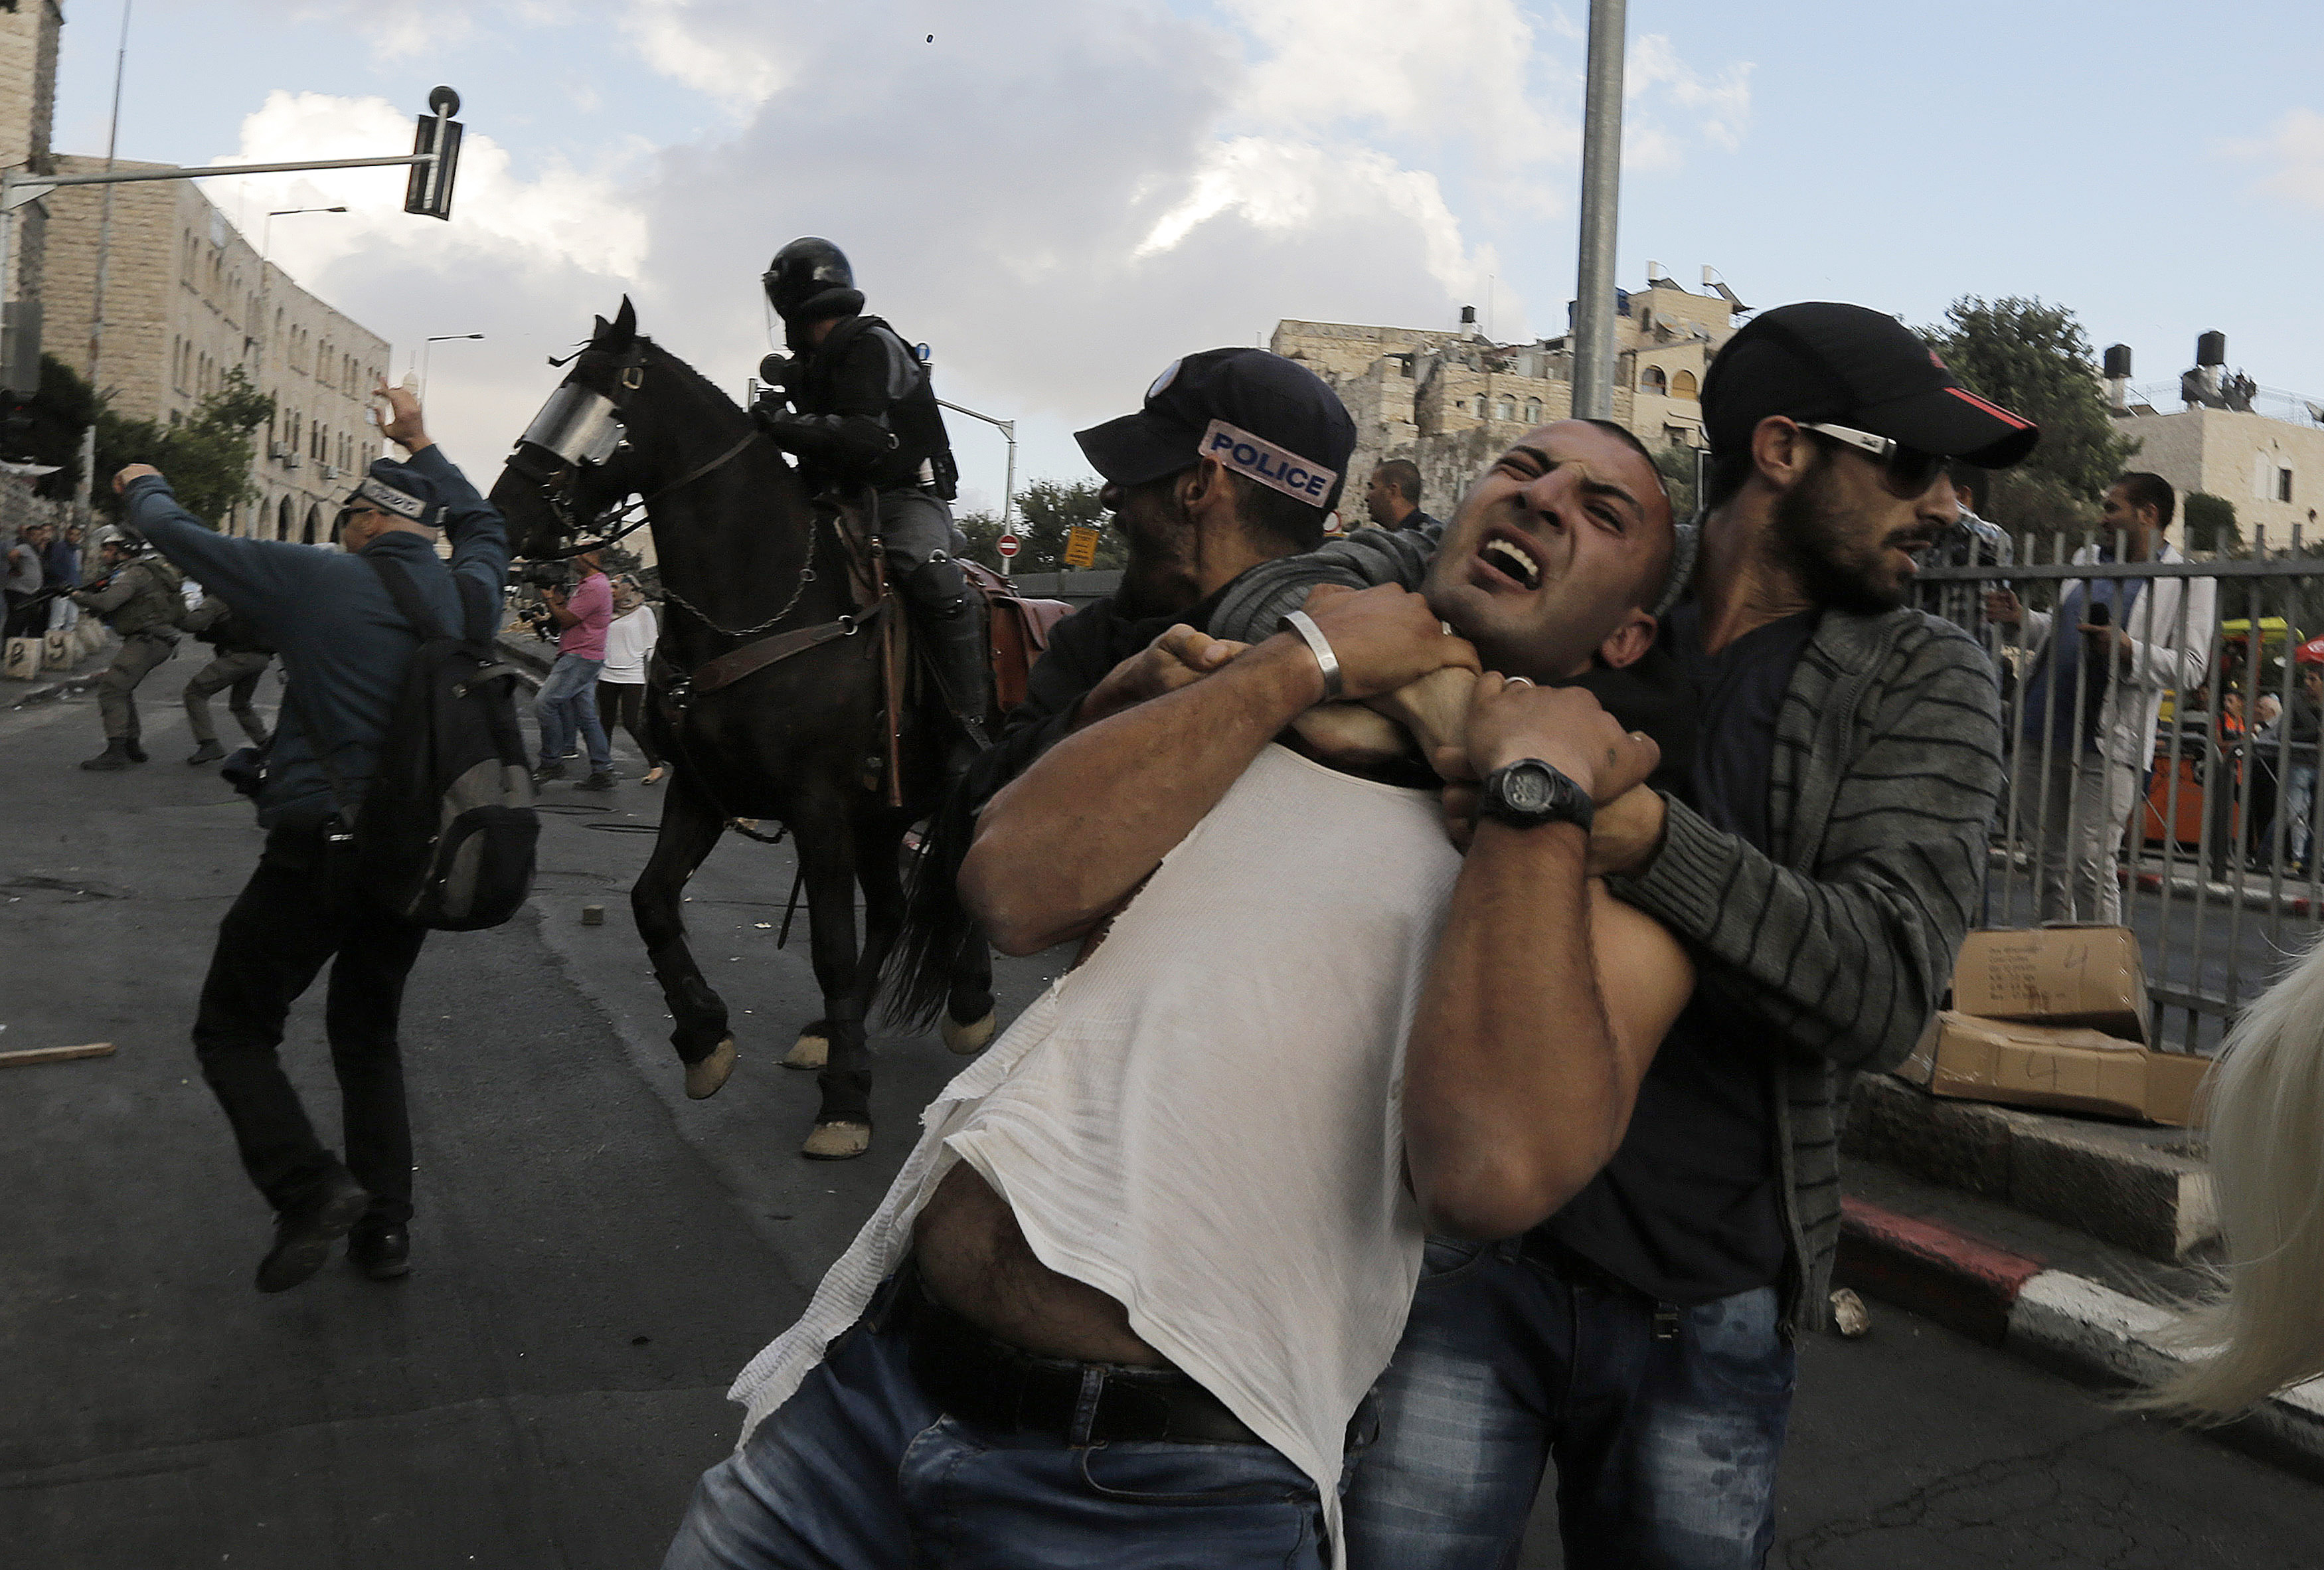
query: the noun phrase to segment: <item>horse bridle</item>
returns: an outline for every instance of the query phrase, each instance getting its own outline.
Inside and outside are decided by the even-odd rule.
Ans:
[[[568,535],[603,530],[634,509],[636,514],[610,533],[551,552],[543,559],[564,559],[607,546],[648,525],[651,503],[724,466],[761,437],[754,425],[731,447],[632,503],[624,498],[582,521],[574,503],[574,488],[584,469],[603,467],[627,441],[628,432],[618,399],[568,380],[558,386],[519,439],[509,463],[537,484],[563,532]],[[642,347],[634,345],[617,362],[617,386],[632,392],[643,385],[645,360]]]

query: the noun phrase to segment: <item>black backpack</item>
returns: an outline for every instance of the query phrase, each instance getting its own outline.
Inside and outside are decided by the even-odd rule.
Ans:
[[[398,916],[432,929],[469,931],[506,922],[527,900],[534,873],[539,826],[528,760],[513,700],[518,671],[501,660],[494,644],[494,608],[482,585],[456,577],[469,624],[464,636],[443,631],[429,614],[408,572],[397,562],[365,554],[401,613],[421,638],[378,753],[378,766],[354,827],[358,879],[366,894]]]

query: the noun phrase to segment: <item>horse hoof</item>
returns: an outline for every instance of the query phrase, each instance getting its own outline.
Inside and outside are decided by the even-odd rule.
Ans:
[[[829,1050],[828,1039],[824,1035],[814,1033],[802,1033],[792,1048],[780,1061],[780,1066],[786,1068],[803,1070],[821,1070],[826,1066]]]
[[[871,1144],[872,1130],[869,1124],[851,1122],[831,1122],[816,1123],[802,1147],[801,1153],[806,1159],[818,1160],[842,1160],[854,1159],[865,1153]]]
[[[947,1015],[941,1020],[941,1034],[944,1043],[952,1053],[963,1056],[972,1056],[982,1051],[993,1039],[997,1028],[994,1012],[989,1011],[982,1019],[966,1024],[957,1023]]]
[[[686,1092],[690,1098],[699,1100],[713,1096],[727,1080],[736,1062],[738,1054],[733,1038],[724,1038],[708,1057],[698,1062],[686,1065]]]

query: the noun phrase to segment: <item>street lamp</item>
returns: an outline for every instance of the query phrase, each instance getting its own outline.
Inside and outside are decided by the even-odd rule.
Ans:
[[[941,407],[993,426],[1001,431],[1008,445],[1003,507],[1001,522],[1003,537],[1012,534],[1014,478],[1018,446],[1014,420],[1004,420],[944,400],[936,400]],[[1004,576],[1013,576],[1013,559],[1003,555],[1001,570]]]
[[[423,339],[423,346],[420,363],[419,394],[423,403],[425,402],[430,357],[434,342],[445,341],[482,340],[486,336],[477,331],[476,333],[430,336]]]
[[[269,211],[262,230],[261,261],[263,269],[271,249],[271,227],[272,220],[277,217],[321,212],[344,213],[348,210],[344,205],[325,207],[318,206]]]

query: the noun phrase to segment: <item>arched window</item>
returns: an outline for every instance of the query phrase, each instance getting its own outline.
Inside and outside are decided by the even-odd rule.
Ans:
[[[310,503],[307,510],[301,543],[312,545],[325,541],[318,505]]]
[[[1536,398],[1531,398],[1526,401],[1525,407],[1525,419],[1529,426],[1538,425],[1541,421],[1542,407],[1540,400]]]
[[[1680,370],[1671,378],[1670,395],[1674,398],[1694,400],[1699,396],[1698,382],[1693,373],[1687,370]]]
[[[1666,395],[1668,389],[1665,374],[1659,367],[1648,366],[1640,374],[1639,388],[1641,392],[1660,395]]]
[[[273,538],[279,541],[289,541],[292,537],[295,526],[295,518],[291,498],[287,494],[280,498]]]

